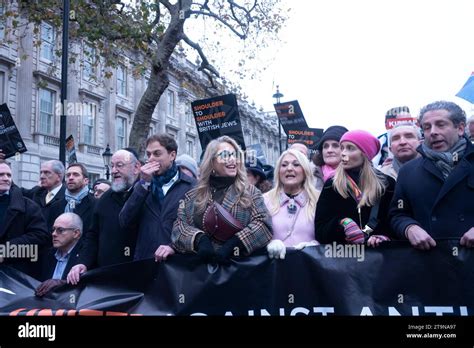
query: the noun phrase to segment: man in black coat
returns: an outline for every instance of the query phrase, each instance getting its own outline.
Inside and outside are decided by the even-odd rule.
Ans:
[[[66,283],[65,279],[71,268],[78,263],[82,247],[81,236],[83,228],[83,224],[81,218],[77,214],[69,212],[61,214],[54,222],[52,230],[52,237],[53,247],[49,249],[41,259],[41,269],[38,279],[43,281],[36,289],[36,296],[43,296],[55,288]]]
[[[40,170],[40,184],[31,189],[22,189],[24,196],[29,198],[36,202],[40,207],[47,224],[49,232],[55,219],[61,212],[51,212],[53,205],[55,205],[59,202],[64,201],[66,186],[62,184],[65,173],[64,165],[59,160],[51,160],[42,163]],[[49,216],[52,214],[56,216]]]
[[[391,226],[400,239],[408,239],[415,248],[426,250],[436,246],[435,238],[460,238],[460,245],[468,247],[474,247],[474,188],[474,147],[464,135],[466,116],[464,111],[455,103],[443,101],[438,101],[425,106],[420,112],[420,121],[425,137],[424,143],[417,149],[420,153],[421,157],[411,161],[401,168],[390,210]]]
[[[166,134],[156,134],[149,137],[146,142],[147,163],[140,168],[140,181],[135,184],[133,191],[119,215],[120,225],[126,229],[134,226],[138,226],[138,234],[134,260],[146,259],[154,257],[155,252],[160,245],[165,245],[170,248],[172,227],[176,219],[179,202],[190,189],[195,185],[196,181],[180,172],[175,163],[178,146],[174,138]]]
[[[0,243],[3,247],[0,257],[0,262],[4,262],[26,273],[33,274],[35,267],[33,267],[38,258],[40,248],[50,245],[51,238],[48,232],[44,218],[38,205],[31,200],[23,196],[21,189],[12,184],[12,175],[10,167],[4,160],[0,160]]]
[[[115,152],[111,159],[112,177],[112,184],[111,189],[105,192],[97,202],[93,212],[92,221],[90,229],[85,232],[84,238],[84,247],[78,265],[73,267],[67,278],[70,283],[75,284],[79,281],[81,274],[94,267],[101,267],[113,264],[128,262],[133,261],[133,257],[136,243],[136,229],[132,226],[126,229],[121,227],[119,223],[119,214],[125,203],[131,194],[133,185],[137,179],[140,169],[140,163],[135,153],[123,149]]]

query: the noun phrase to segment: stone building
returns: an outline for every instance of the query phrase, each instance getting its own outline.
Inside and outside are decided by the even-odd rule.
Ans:
[[[29,188],[38,183],[40,162],[59,158],[59,122],[61,111],[60,95],[61,81],[61,58],[55,53],[61,49],[61,33],[48,23],[43,22],[38,33],[34,33],[32,25],[27,26],[21,39],[14,38],[5,30],[11,23],[4,21],[0,26],[0,103],[7,103],[28,149],[18,158],[11,158],[14,179],[17,184]],[[69,54],[77,57],[75,63],[69,63],[68,72],[67,102],[64,107],[67,112],[67,127],[66,136],[74,136],[78,161],[87,165],[91,181],[104,176],[105,171],[102,154],[108,143],[112,152],[128,145],[128,138],[136,108],[147,85],[147,78],[133,76],[130,62],[139,57],[124,54],[118,67],[108,71],[100,61],[97,66],[93,60],[94,50],[84,42],[70,42]],[[181,52],[172,57],[169,87],[156,107],[148,133],[165,132],[176,137],[179,147],[179,154],[186,153],[197,159],[201,153],[200,143],[190,105],[191,101],[229,92],[223,87],[211,95],[205,87],[209,82]],[[269,163],[274,164],[278,156],[278,129],[275,113],[262,113],[242,100],[238,100],[246,144],[261,144]],[[41,40],[41,45],[34,45],[36,34]],[[0,13],[6,10],[0,4]],[[105,77],[110,72],[110,78]]]

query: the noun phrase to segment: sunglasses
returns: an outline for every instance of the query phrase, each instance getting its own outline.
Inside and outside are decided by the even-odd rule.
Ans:
[[[62,234],[67,231],[76,230],[77,228],[70,227],[70,228],[57,227],[53,227],[51,231],[51,233],[57,232],[55,233],[60,234]]]
[[[224,161],[226,161],[233,157],[236,159],[237,159],[237,153],[234,151],[223,150],[215,156],[215,157],[220,159]]]

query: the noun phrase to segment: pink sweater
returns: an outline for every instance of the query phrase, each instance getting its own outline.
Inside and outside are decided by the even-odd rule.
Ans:
[[[294,199],[297,209],[296,214],[290,214],[287,209],[290,199],[285,193],[281,193],[279,201],[280,209],[275,215],[272,215],[273,235],[273,240],[277,239],[282,240],[286,247],[291,247],[301,242],[315,241],[314,214],[309,220],[307,216],[308,200],[307,193],[303,191],[297,196]],[[264,196],[265,203],[269,211],[271,212],[272,206],[266,193]]]

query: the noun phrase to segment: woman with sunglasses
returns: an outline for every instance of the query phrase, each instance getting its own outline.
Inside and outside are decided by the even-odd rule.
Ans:
[[[227,136],[223,136],[209,142],[204,155],[200,169],[201,173],[197,186],[186,194],[184,201],[180,205],[172,233],[173,248],[182,253],[196,253],[206,262],[228,263],[231,258],[250,254],[254,251],[267,245],[272,238],[271,227],[271,219],[266,208],[261,192],[252,185],[248,184],[243,154],[238,145],[233,139]]]
[[[394,192],[395,182],[392,178],[374,169],[371,161],[380,150],[380,142],[371,134],[362,130],[353,130],[345,133],[340,139],[341,161],[335,172],[334,177],[326,181],[320,196],[317,206],[315,220],[316,239],[323,244],[335,242],[343,244],[366,244],[373,247],[378,246],[381,242],[390,240],[390,231],[388,217],[388,209]]]

